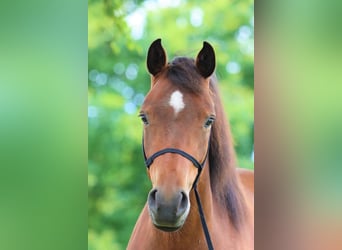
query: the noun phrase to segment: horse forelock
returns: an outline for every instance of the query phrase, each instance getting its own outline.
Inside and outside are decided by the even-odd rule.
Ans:
[[[184,90],[188,91],[192,93],[200,93],[203,88],[202,84],[203,80],[196,67],[194,59],[189,58],[185,57],[176,57],[170,62],[166,68],[166,77],[175,85],[179,87]]]

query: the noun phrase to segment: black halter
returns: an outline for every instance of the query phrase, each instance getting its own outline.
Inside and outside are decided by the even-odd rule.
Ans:
[[[203,210],[200,199],[199,194],[197,190],[197,185],[201,172],[203,169],[208,156],[210,139],[208,143],[208,148],[204,159],[202,163],[199,163],[194,157],[187,153],[179,149],[175,148],[166,148],[159,151],[158,151],[148,158],[146,156],[144,145],[144,136],[142,139],[142,145],[143,153],[145,161],[145,164],[148,169],[155,159],[160,156],[167,153],[171,153],[178,154],[182,156],[192,162],[194,166],[198,169],[198,172],[193,184],[192,187],[194,190],[197,203],[200,217],[203,230],[205,234],[206,240],[208,247],[209,250],[214,250],[210,236],[209,232],[204,215]]]

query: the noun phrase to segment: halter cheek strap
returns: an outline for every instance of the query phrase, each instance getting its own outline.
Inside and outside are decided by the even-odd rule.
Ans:
[[[199,194],[197,189],[197,185],[201,172],[203,169],[208,156],[210,141],[210,139],[208,143],[208,148],[204,159],[202,163],[200,163],[192,156],[184,151],[181,150],[176,148],[166,148],[156,152],[148,158],[146,156],[144,145],[144,136],[142,139],[142,145],[143,153],[145,161],[145,164],[148,169],[156,158],[164,154],[169,153],[178,154],[192,162],[193,164],[198,170],[196,177],[192,186],[192,189],[194,189],[196,200],[198,207],[200,217],[203,230],[205,234],[206,240],[208,247],[209,250],[214,250],[212,242],[210,236],[208,228],[206,222],[203,210],[201,203]]]

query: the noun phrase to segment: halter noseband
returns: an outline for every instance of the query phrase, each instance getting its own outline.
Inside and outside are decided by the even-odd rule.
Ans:
[[[184,151],[181,150],[176,148],[166,148],[156,152],[148,158],[146,156],[144,144],[144,136],[142,139],[142,146],[145,163],[146,167],[149,169],[155,159],[160,156],[164,154],[169,153],[178,154],[192,162],[193,164],[198,170],[196,177],[192,186],[192,189],[194,189],[196,199],[198,207],[200,217],[203,230],[205,234],[206,240],[208,247],[209,250],[214,250],[211,240],[209,232],[204,215],[203,210],[200,199],[199,194],[197,190],[197,185],[201,172],[203,169],[206,161],[208,157],[210,141],[210,138],[209,140],[206,154],[204,160],[200,163],[192,156]]]

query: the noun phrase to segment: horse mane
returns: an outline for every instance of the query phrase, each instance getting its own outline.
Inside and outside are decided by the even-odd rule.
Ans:
[[[243,197],[242,192],[238,184],[237,174],[235,169],[236,165],[236,157],[233,145],[233,139],[230,131],[230,127],[225,114],[218,89],[216,76],[214,74],[210,80],[210,89],[215,105],[216,119],[211,129],[210,146],[208,159],[209,163],[210,183],[213,196],[227,211],[231,221],[235,228],[238,229],[244,218],[245,208],[245,201]],[[166,69],[166,77],[174,84],[181,88],[194,93],[200,93],[202,89],[201,86],[202,77],[199,73],[195,65],[194,59],[183,57],[177,57],[169,63]]]
[[[244,215],[246,207],[245,201],[242,194],[242,191],[238,183],[238,179],[236,171],[236,157],[233,145],[233,138],[231,134],[230,126],[226,117],[218,89],[216,77],[214,75],[210,81],[210,89],[212,93],[215,104],[216,119],[212,127],[210,141],[209,157],[210,179],[213,195],[221,204],[225,206],[229,214],[229,216],[235,228],[239,228],[239,226],[242,222],[245,216]]]

